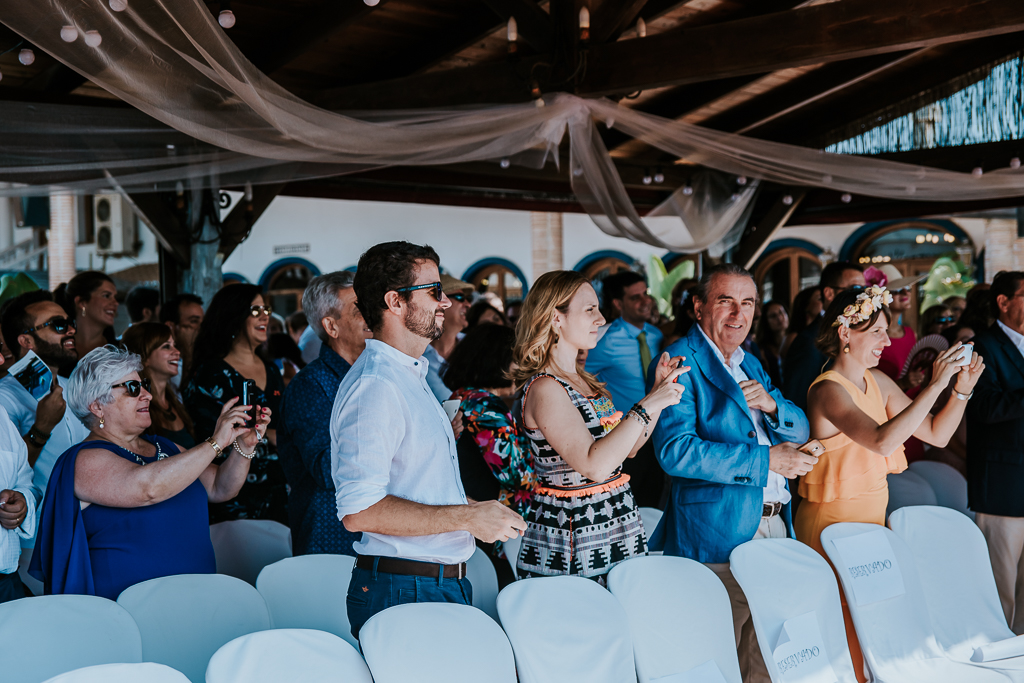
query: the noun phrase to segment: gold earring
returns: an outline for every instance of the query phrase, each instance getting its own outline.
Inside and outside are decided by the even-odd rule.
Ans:
[[[843,352],[845,353],[849,353],[850,349],[849,345],[848,344],[844,347]]]
[[[99,421],[99,428],[102,429],[104,428],[104,419],[101,417]]]

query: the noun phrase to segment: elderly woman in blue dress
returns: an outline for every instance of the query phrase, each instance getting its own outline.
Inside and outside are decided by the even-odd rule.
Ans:
[[[226,401],[211,437],[186,451],[165,438],[144,434],[151,423],[148,381],[140,379],[141,359],[135,354],[108,346],[93,350],[80,360],[64,392],[67,405],[91,430],[88,440],[66,451],[56,463],[47,488],[30,572],[44,582],[46,594],[90,594],[114,599],[129,586],[152,578],[185,573],[214,573],[215,565],[208,524],[207,504],[235,497],[246,479],[252,455],[270,420],[267,407],[237,405],[237,398]],[[230,454],[219,466],[212,462],[221,453]],[[247,426],[250,413],[258,417]]]

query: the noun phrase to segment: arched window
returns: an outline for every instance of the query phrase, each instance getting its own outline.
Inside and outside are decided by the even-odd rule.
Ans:
[[[815,286],[819,283],[822,265],[817,253],[804,245],[781,246],[770,251],[760,259],[754,268],[754,277],[759,289],[761,301],[766,302],[773,300],[783,301],[789,307],[797,293],[806,288]]]
[[[521,300],[527,291],[525,274],[512,262],[501,258],[487,258],[479,261],[470,266],[463,275],[462,279],[473,284],[477,292],[492,292],[503,302]]]
[[[581,273],[591,281],[600,281],[610,274],[633,269],[634,258],[626,253],[610,250],[603,250],[589,254],[581,259],[572,269]]]
[[[270,265],[264,272],[260,279],[260,284],[266,292],[265,299],[275,312],[285,317],[296,311],[301,310],[301,300],[303,292],[311,279],[320,274],[318,269],[311,263],[302,259],[283,259]]]

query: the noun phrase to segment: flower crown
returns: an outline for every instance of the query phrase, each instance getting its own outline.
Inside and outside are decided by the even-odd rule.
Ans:
[[[875,312],[888,305],[893,301],[892,294],[883,286],[874,285],[867,288],[859,294],[853,304],[848,305],[832,325],[834,327],[842,325],[848,329],[852,326],[868,320]]]

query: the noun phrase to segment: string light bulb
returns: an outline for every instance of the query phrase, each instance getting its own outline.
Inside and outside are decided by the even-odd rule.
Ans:
[[[69,43],[73,42],[77,39],[79,34],[77,28],[71,24],[61,27],[60,36],[62,40]]]
[[[982,166],[977,166],[972,169],[971,174],[974,178],[981,178],[984,172]]]
[[[127,9],[127,0],[109,0],[109,5],[111,9],[116,12],[121,12]]]
[[[653,180],[649,169],[645,169],[644,174],[642,178],[642,183],[645,185],[650,185]]]
[[[748,180],[746,177],[741,175],[736,178],[736,181],[737,185],[743,186],[747,184]]]
[[[34,63],[35,59],[35,55],[32,49],[25,48],[20,50],[18,56],[18,60],[22,65],[28,66]]]
[[[640,39],[646,37],[647,33],[647,28],[646,23],[642,17],[637,18],[636,29],[637,35]]]
[[[1021,165],[1021,161],[1019,157],[1014,157],[1010,159],[1009,165],[1011,169],[1019,169]]]
[[[664,183],[665,177],[661,169],[656,169],[653,179],[654,183],[659,184]]]
[[[516,20],[514,16],[509,18],[507,25],[508,52],[511,54],[517,52],[518,29]]]
[[[506,169],[510,167],[510,159],[506,157],[500,160],[499,164],[501,168]]]
[[[682,192],[684,195],[689,196],[693,194],[693,187],[688,183],[683,187]]]
[[[852,195],[848,193],[843,193],[840,198],[842,203],[849,204],[852,200]]]
[[[590,14],[589,10],[586,6],[582,6],[579,11],[579,21],[580,41],[588,41],[590,36]]]
[[[236,19],[232,10],[228,9],[223,9],[218,16],[218,23],[225,29],[230,29],[235,25]]]
[[[83,38],[85,43],[90,47],[98,47],[102,42],[102,35],[96,30],[90,30],[85,32]]]
[[[363,0],[365,5],[366,5],[370,7],[374,7],[379,4],[379,0]]]
[[[793,204],[794,200],[792,196],[792,195],[787,194],[782,197],[782,203],[787,206],[789,206]]]

